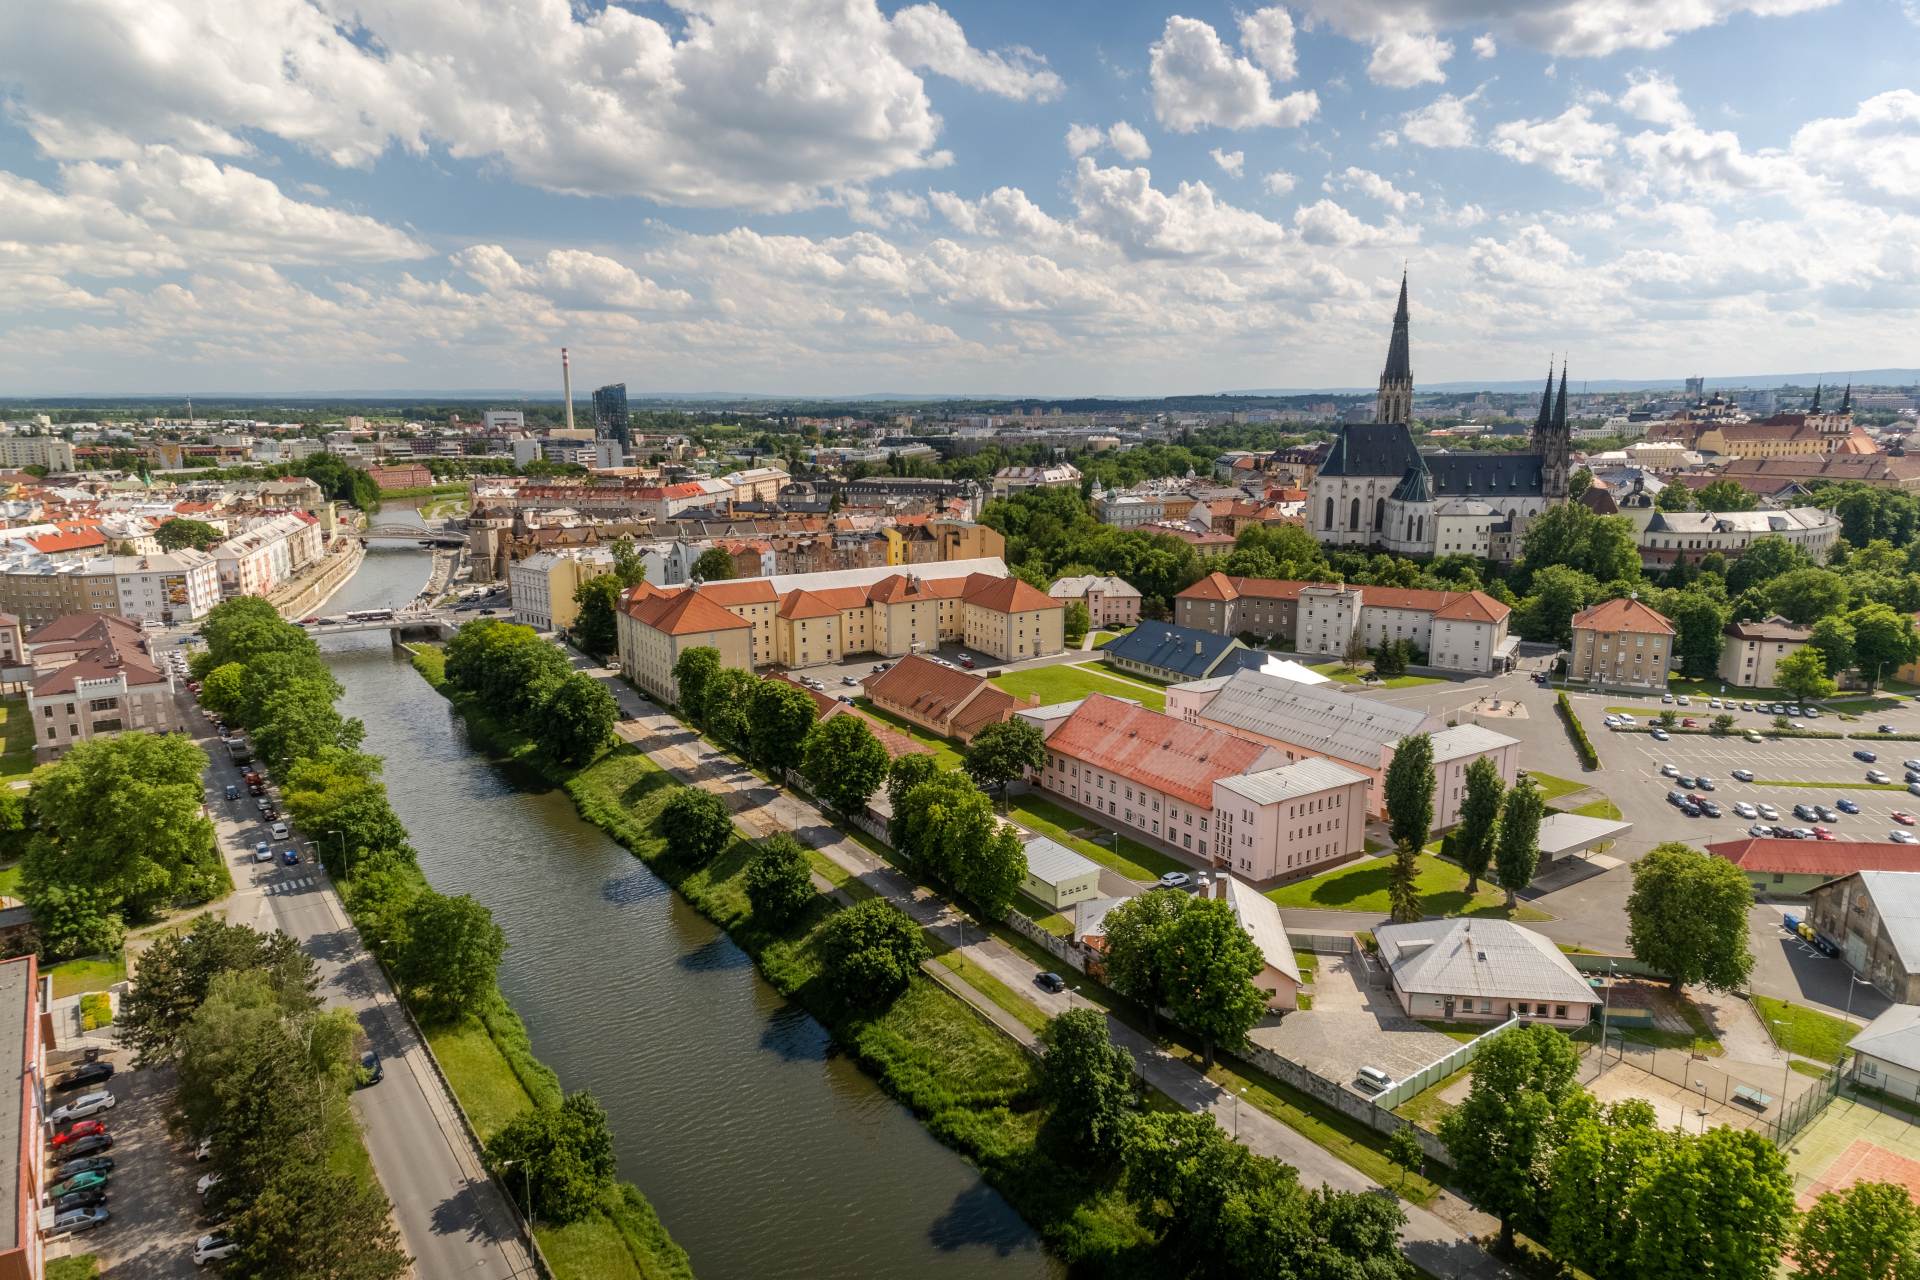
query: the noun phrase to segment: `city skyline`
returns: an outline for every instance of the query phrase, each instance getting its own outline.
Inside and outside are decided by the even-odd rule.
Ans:
[[[1920,34],[1911,4],[1717,0],[1674,12],[1491,0],[1317,0],[1288,7],[797,3],[774,10],[733,0],[572,8],[558,0],[487,6],[313,4],[90,3],[1,13],[0,262],[0,396],[557,386],[556,347],[572,349],[577,390],[624,381],[633,393],[1129,396],[1370,385],[1402,264],[1410,271],[1418,384],[1524,381],[1562,353],[1597,380],[1668,380],[1714,368],[1804,370],[1901,367],[1920,291],[1920,101],[1897,54]]]

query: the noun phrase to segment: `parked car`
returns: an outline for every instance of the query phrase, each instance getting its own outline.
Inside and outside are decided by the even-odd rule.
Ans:
[[[1872,751],[1864,749],[1857,749],[1852,752],[1853,757],[1862,762],[1871,764],[1877,762],[1877,754]]]
[[[1890,829],[1888,836],[1889,841],[1902,844],[1913,844],[1920,843],[1920,836],[1916,836],[1913,832],[1900,828]]]
[[[238,798],[239,790],[237,786],[233,784],[226,784],[224,788],[224,798],[229,802],[235,801]]]
[[[57,1092],[67,1092],[93,1084],[101,1084],[112,1078],[116,1070],[114,1064],[96,1061],[85,1064],[56,1078],[52,1088]]]
[[[1687,775],[1683,774],[1678,776],[1676,780],[1679,786],[1684,790],[1692,791],[1695,787],[1698,780],[1691,775]]]
[[[1697,777],[1696,782],[1698,789],[1710,792],[1716,789],[1716,785],[1711,778],[1705,775],[1701,775]]]
[[[1840,812],[1855,815],[1861,812],[1859,805],[1850,799],[1843,797],[1836,800],[1834,808]]]
[[[1898,732],[1894,725],[1884,723],[1877,726],[1877,732],[1884,734],[1890,734]]]
[[[1734,812],[1740,817],[1747,819],[1757,819],[1758,811],[1751,804],[1744,802],[1736,802],[1733,807]]]
[[[1748,829],[1748,835],[1757,838],[1764,838],[1772,835],[1772,828],[1761,824],[1753,824]]]
[[[1674,695],[1670,693],[1662,694],[1662,702],[1665,704],[1670,704],[1674,703],[1675,699]]]
[[[1864,780],[1876,784],[1886,784],[1890,782],[1889,775],[1877,769],[1867,770]],[[1920,782],[1909,785],[1920,786]]]
[[[1717,819],[1722,816],[1722,808],[1714,801],[1699,801],[1698,806],[1707,817]]]
[[[195,1184],[197,1193],[204,1198],[212,1189],[223,1181],[223,1175],[216,1172],[202,1175]]]
[[[1818,817],[1817,813],[1812,805],[1808,803],[1796,803],[1792,809],[1795,816],[1807,821],[1815,821]]]
[[[1690,697],[1686,695],[1682,695],[1677,698],[1677,704],[1680,706],[1691,706]]]
[[[1910,770],[1920,770],[1920,758],[1910,758],[1902,762],[1904,768]]]
[[[113,1157],[96,1155],[88,1157],[61,1161],[56,1171],[56,1176],[66,1181],[91,1174],[107,1175],[113,1170],[115,1163]]]
[[[1752,771],[1744,769],[1736,769],[1732,771],[1732,776],[1738,781],[1746,783],[1752,783],[1755,779],[1755,775]]]
[[[973,657],[966,654],[959,655],[958,661],[961,667],[968,670],[974,669],[976,664]]]
[[[1829,807],[1816,805],[1814,807],[1819,820],[1828,823],[1837,823],[1840,819],[1837,811]]]
[[[1691,717],[1686,717],[1681,720],[1681,727],[1688,728],[1693,728],[1697,727],[1697,721]]]
[[[1743,738],[1750,743],[1759,743],[1763,741],[1761,734],[1756,730],[1749,728],[1743,732]]]
[[[841,677],[841,685],[848,687],[858,687],[860,682],[856,677],[850,675]]]
[[[1896,810],[1889,815],[1891,819],[1900,824],[1910,826],[1916,824],[1916,819],[1913,814],[1903,811]]]
[[[1188,872],[1175,870],[1162,874],[1158,879],[1157,883],[1159,887],[1174,888],[1185,888],[1193,881]]]
[[[295,866],[299,864],[300,860],[300,856],[298,852],[295,848],[290,847],[282,851],[281,859],[284,865],[289,866]]]
[[[273,857],[270,844],[263,840],[256,843],[253,859],[256,863],[271,862]]]
[[[78,1158],[102,1154],[112,1149],[114,1141],[110,1133],[103,1132],[77,1137],[60,1148],[62,1155]]]
[[[1063,991],[1066,986],[1064,979],[1059,974],[1052,972],[1042,972],[1035,977],[1034,981],[1036,986],[1047,992],[1056,993]]]
[[[83,1119],[111,1109],[116,1105],[116,1099],[111,1092],[103,1090],[83,1095],[56,1109],[47,1116],[48,1123],[58,1125]],[[80,1136],[84,1126],[75,1125],[66,1136]],[[104,1130],[104,1125],[98,1125],[96,1131]],[[56,1143],[62,1140],[56,1137]]]
[[[1832,841],[1836,839],[1834,833],[1825,826],[1817,826],[1812,829],[1812,833],[1815,839],[1821,841]]]
[[[1653,740],[1664,742],[1670,740],[1670,736],[1665,730],[1658,728],[1652,729],[1650,735]]]
[[[1772,805],[1765,803],[1759,803],[1757,807],[1762,817],[1770,821],[1777,821],[1780,816],[1778,810]]]
[[[270,836],[276,840],[285,840],[290,838],[290,826],[284,821],[275,821],[270,828]]]
[[[271,807],[271,801],[261,793],[255,792],[257,809],[264,813]]]
[[[204,1266],[210,1262],[225,1260],[237,1252],[238,1244],[229,1237],[219,1234],[208,1234],[202,1236],[197,1240],[192,1253],[192,1260],[196,1266]]]
[[[1678,771],[1676,767],[1670,763],[1663,763],[1660,767],[1659,771],[1661,775],[1672,778],[1678,776]]]
[[[77,1209],[58,1215],[48,1234],[54,1236],[60,1236],[88,1231],[105,1223],[111,1214],[104,1206],[86,1209]]]
[[[1688,817],[1701,817],[1702,810],[1698,803],[1690,798],[1683,798],[1679,805],[1680,811]]]

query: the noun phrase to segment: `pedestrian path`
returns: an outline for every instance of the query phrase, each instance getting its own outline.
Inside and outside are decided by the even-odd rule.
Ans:
[[[268,894],[283,894],[301,891],[317,886],[319,882],[317,877],[308,876],[292,880],[275,881],[264,886],[264,891]]]

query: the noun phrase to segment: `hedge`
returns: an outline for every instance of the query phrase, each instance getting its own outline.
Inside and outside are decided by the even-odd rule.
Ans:
[[[1567,729],[1581,763],[1588,770],[1598,769],[1600,765],[1599,757],[1581,721],[1572,708],[1566,692],[1562,690],[1555,695],[1557,709]]]

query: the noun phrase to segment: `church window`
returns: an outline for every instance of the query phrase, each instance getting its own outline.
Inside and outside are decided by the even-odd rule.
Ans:
[[[1385,499],[1381,498],[1376,500],[1374,519],[1374,528],[1377,533],[1384,528],[1385,505]]]
[[[1360,527],[1360,499],[1356,497],[1351,500],[1349,518],[1349,531],[1358,531]]]
[[[1334,498],[1330,496],[1325,500],[1325,511],[1324,526],[1330,530],[1335,526]]]

